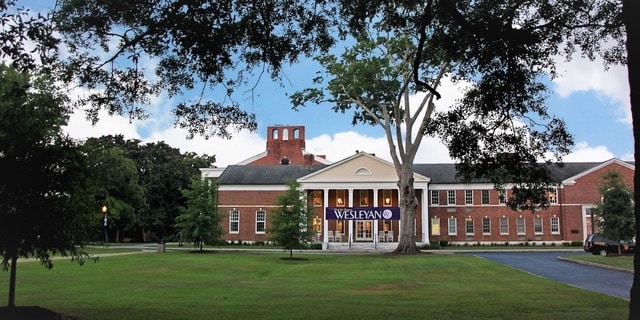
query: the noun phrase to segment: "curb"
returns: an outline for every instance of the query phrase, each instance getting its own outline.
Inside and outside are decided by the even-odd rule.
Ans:
[[[634,274],[634,270],[612,266],[595,263],[587,261],[577,260],[558,256],[557,259],[563,261],[579,264],[591,266],[605,269],[624,272]]]

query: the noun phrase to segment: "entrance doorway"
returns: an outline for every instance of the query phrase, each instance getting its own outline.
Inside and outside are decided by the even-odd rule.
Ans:
[[[371,220],[356,220],[356,229],[355,240],[358,241],[372,241],[373,239],[373,221]]]

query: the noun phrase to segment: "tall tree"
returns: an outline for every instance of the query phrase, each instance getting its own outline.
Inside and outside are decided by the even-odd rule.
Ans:
[[[222,216],[217,206],[217,186],[209,180],[196,177],[192,179],[190,188],[182,190],[184,196],[188,199],[186,207],[182,208],[182,212],[175,220],[175,226],[187,241],[191,241],[195,247],[199,247],[201,252],[204,244],[214,244],[222,235],[224,231],[220,225]]]
[[[640,10],[640,2],[631,0],[622,0],[622,20],[625,27],[626,41],[626,50],[627,54],[626,59],[630,92],[630,99],[634,140],[634,158],[636,164],[640,159],[640,52],[640,22],[637,18],[637,14]],[[629,314],[629,319],[640,319],[640,311],[637,307],[640,299],[640,251],[636,250],[634,257],[634,275],[632,287],[630,291]],[[634,206],[635,228],[635,240],[640,239],[640,206]],[[640,172],[634,171],[634,186],[640,186]],[[640,192],[634,192],[634,203],[640,203]]]
[[[75,76],[90,89],[106,87],[104,95],[97,94],[85,98],[93,102],[89,114],[95,120],[98,109],[103,107],[113,112],[128,111],[131,116],[143,116],[147,96],[166,86],[172,94],[193,88],[200,79],[206,84],[220,84],[231,94],[235,85],[247,79],[242,72],[236,77],[228,77],[228,72],[234,70],[247,71],[257,66],[277,77],[282,63],[295,61],[298,56],[329,47],[334,41],[331,27],[347,24],[351,33],[358,35],[371,20],[382,21],[391,27],[412,28],[421,34],[420,49],[444,49],[463,63],[454,67],[470,74],[486,72],[501,80],[500,68],[514,62],[529,62],[532,69],[543,68],[555,72],[554,55],[582,50],[590,57],[600,51],[607,62],[626,62],[628,67],[636,155],[640,150],[640,114],[637,110],[638,84],[638,22],[634,15],[638,10],[638,1],[621,0],[574,1],[568,0],[537,0],[533,1],[475,0],[391,0],[385,1],[347,0],[286,1],[282,2],[237,0],[223,3],[195,2],[146,2],[112,1],[106,2],[66,1],[56,14],[66,38],[78,52],[64,70],[67,81]],[[47,59],[55,54],[59,40],[52,36],[54,29],[46,16],[31,18],[23,11],[15,10],[15,0],[0,3],[2,23],[17,26],[0,30],[0,56],[12,59],[16,66],[30,70],[36,65],[24,43],[28,40],[39,41],[35,51]],[[176,109],[177,124],[191,127],[192,133],[229,135],[226,126],[233,123],[255,129],[255,120],[235,103],[225,104],[197,99],[180,104]],[[475,166],[471,156],[459,168],[468,178],[501,164],[490,157],[479,157]],[[145,55],[162,59],[157,71],[161,76],[158,81],[146,78],[140,63]],[[509,87],[499,81],[484,81],[485,102],[497,97],[490,86]],[[636,271],[630,302],[637,301],[640,293],[640,273]],[[442,56],[424,51],[426,55],[416,54],[414,66]],[[426,30],[430,26],[442,32],[427,47]],[[108,49],[110,43],[118,43],[105,60],[94,48]],[[430,92],[435,91],[415,72],[414,81]],[[640,256],[635,255],[634,268],[640,271]],[[235,57],[246,63],[234,69]],[[480,110],[490,104],[476,103]],[[640,184],[640,172],[634,178]],[[630,309],[630,316],[639,316]],[[517,54],[522,49],[529,54]],[[54,64],[44,63],[46,69]],[[503,157],[505,165],[510,157]]]
[[[466,78],[453,65],[460,64],[442,52],[439,59],[429,58],[435,65],[416,66],[413,61],[420,50],[419,41],[420,36],[409,28],[389,32],[386,24],[375,24],[370,30],[372,34],[357,39],[357,44],[348,50],[339,58],[329,54],[318,58],[330,78],[326,90],[312,88],[292,95],[294,107],[309,101],[320,103],[328,101],[336,112],[344,112],[349,109],[355,109],[352,123],[363,123],[381,126],[385,132],[390,152],[399,180],[401,219],[400,241],[395,253],[417,253],[415,234],[415,210],[418,204],[413,182],[413,162],[425,135],[440,135],[449,146],[451,155],[458,159],[462,158],[468,169],[475,169],[478,160],[492,161],[493,167],[486,167],[484,173],[500,186],[507,183],[517,183],[510,194],[509,203],[515,208],[528,209],[534,206],[545,205],[544,191],[551,186],[551,178],[544,165],[537,162],[545,153],[566,154],[572,141],[561,120],[551,118],[549,126],[528,122],[531,117],[547,118],[546,108],[540,103],[539,92],[540,88],[523,81],[521,68],[504,73],[502,80],[515,88],[517,82],[522,90],[512,93],[514,98],[504,97],[490,105],[483,105],[483,113],[478,112],[470,100],[474,98],[480,100],[482,84],[470,85],[465,93],[468,98],[457,105],[451,106],[453,111],[443,113],[436,117],[437,90],[444,76]],[[428,72],[430,92],[425,93],[416,105],[411,104],[410,94],[418,89],[413,79],[416,72]],[[319,76],[316,81],[322,83],[325,79]],[[536,72],[527,71],[532,77]]]
[[[15,298],[17,259],[21,257],[34,257],[49,269],[53,267],[52,254],[70,255],[82,263],[84,255],[79,247],[87,240],[92,216],[82,201],[88,173],[86,159],[72,140],[62,134],[61,127],[66,121],[67,110],[61,107],[65,97],[55,90],[47,79],[32,77],[0,64],[0,168],[0,252],[3,258],[0,263],[5,271],[10,270],[8,306],[15,307]]]
[[[633,238],[635,234],[635,230],[633,192],[627,188],[618,172],[610,171],[603,176],[603,180],[600,186],[601,201],[594,209],[594,213],[599,217],[598,224],[606,238],[614,240],[629,240]],[[618,252],[620,253],[621,249],[619,243]]]
[[[189,188],[191,181],[197,174],[177,148],[173,148],[164,142],[148,143],[139,147],[134,158],[137,163],[139,177],[141,185],[146,190],[147,207],[142,213],[141,227],[147,232],[149,232],[159,239],[165,239],[176,234],[173,225],[176,218],[180,212],[180,208],[186,205],[187,200],[181,190]]]
[[[146,117],[149,98],[162,92],[173,96],[195,89],[205,91],[222,87],[230,97],[235,88],[251,79],[254,67],[258,69],[258,78],[265,72],[278,79],[283,64],[296,61],[299,56],[328,48],[336,41],[330,32],[333,25],[330,19],[336,9],[326,0],[303,1],[299,0],[280,1],[260,0],[207,1],[117,1],[97,2],[89,0],[62,0],[56,15],[56,25],[64,35],[71,54],[64,68],[72,76],[76,76],[82,85],[92,91],[80,102],[90,107],[88,114],[95,120],[99,109],[105,109],[118,114],[126,113],[133,118]],[[229,127],[254,130],[256,126],[255,116],[245,111],[235,102],[206,101],[202,94],[193,94],[194,98],[187,96],[174,108],[177,126],[188,128],[192,134],[229,136]],[[143,62],[149,59],[156,61],[155,68],[148,70]]]
[[[106,232],[115,233],[110,239],[116,242],[121,240],[121,233],[124,233],[128,238],[139,223],[140,214],[147,206],[145,191],[140,184],[135,161],[127,157],[127,151],[121,148],[102,144],[106,140],[90,138],[85,144],[94,171],[93,176],[94,186],[92,190],[97,202],[96,211],[103,206],[107,206],[106,221],[101,222],[106,230]],[[105,237],[105,241],[109,241],[109,237]]]
[[[271,221],[270,226],[267,230],[270,235],[270,240],[275,242],[278,245],[283,246],[285,250],[289,250],[290,258],[293,256],[293,249],[303,249],[313,238],[315,231],[311,228],[313,207],[310,207],[304,195],[299,189],[299,184],[296,182],[289,182],[286,193],[277,198],[277,208],[270,216]]]

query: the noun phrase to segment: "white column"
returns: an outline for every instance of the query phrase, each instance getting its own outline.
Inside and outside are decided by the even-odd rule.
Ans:
[[[354,232],[353,220],[348,220],[349,224],[348,225],[348,229],[349,233],[348,238],[348,243],[352,243],[354,238]],[[353,189],[348,189],[348,196],[349,200],[348,203],[348,207],[353,207]]]
[[[378,221],[376,218],[373,222],[373,231],[372,233],[373,237],[373,241],[374,243],[378,241]],[[378,203],[378,195],[379,189],[374,189],[373,206],[376,207],[377,207]]]
[[[328,242],[328,236],[327,238],[328,230],[328,221],[326,218],[326,208],[328,204],[329,196],[329,190],[325,188],[324,190],[323,188],[323,214],[322,212],[323,218],[323,243],[324,243],[323,247],[326,247]]]
[[[422,196],[422,204],[421,202],[422,208],[422,227],[423,243],[429,245],[430,243],[429,219],[428,204],[429,197],[428,196],[429,191],[427,186],[427,188],[423,189]]]

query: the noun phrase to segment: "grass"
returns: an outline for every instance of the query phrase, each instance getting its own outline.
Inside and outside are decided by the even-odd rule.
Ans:
[[[590,263],[614,267],[633,271],[633,255],[629,254],[630,255],[615,255],[601,256],[597,255],[583,256],[574,256],[566,257],[570,259],[582,261]]]
[[[366,319],[609,319],[627,318],[628,305],[626,301],[547,280],[473,256],[427,254],[411,256],[394,256],[382,254],[339,254],[297,253],[293,256],[307,260],[284,260],[286,253],[255,253],[235,252],[200,254],[181,252],[165,252],[103,257],[97,263],[89,262],[82,267],[68,261],[57,261],[54,268],[48,271],[36,263],[19,263],[18,268],[18,282],[16,304],[20,306],[39,306],[81,319]],[[0,273],[0,302],[7,300],[8,273]]]

